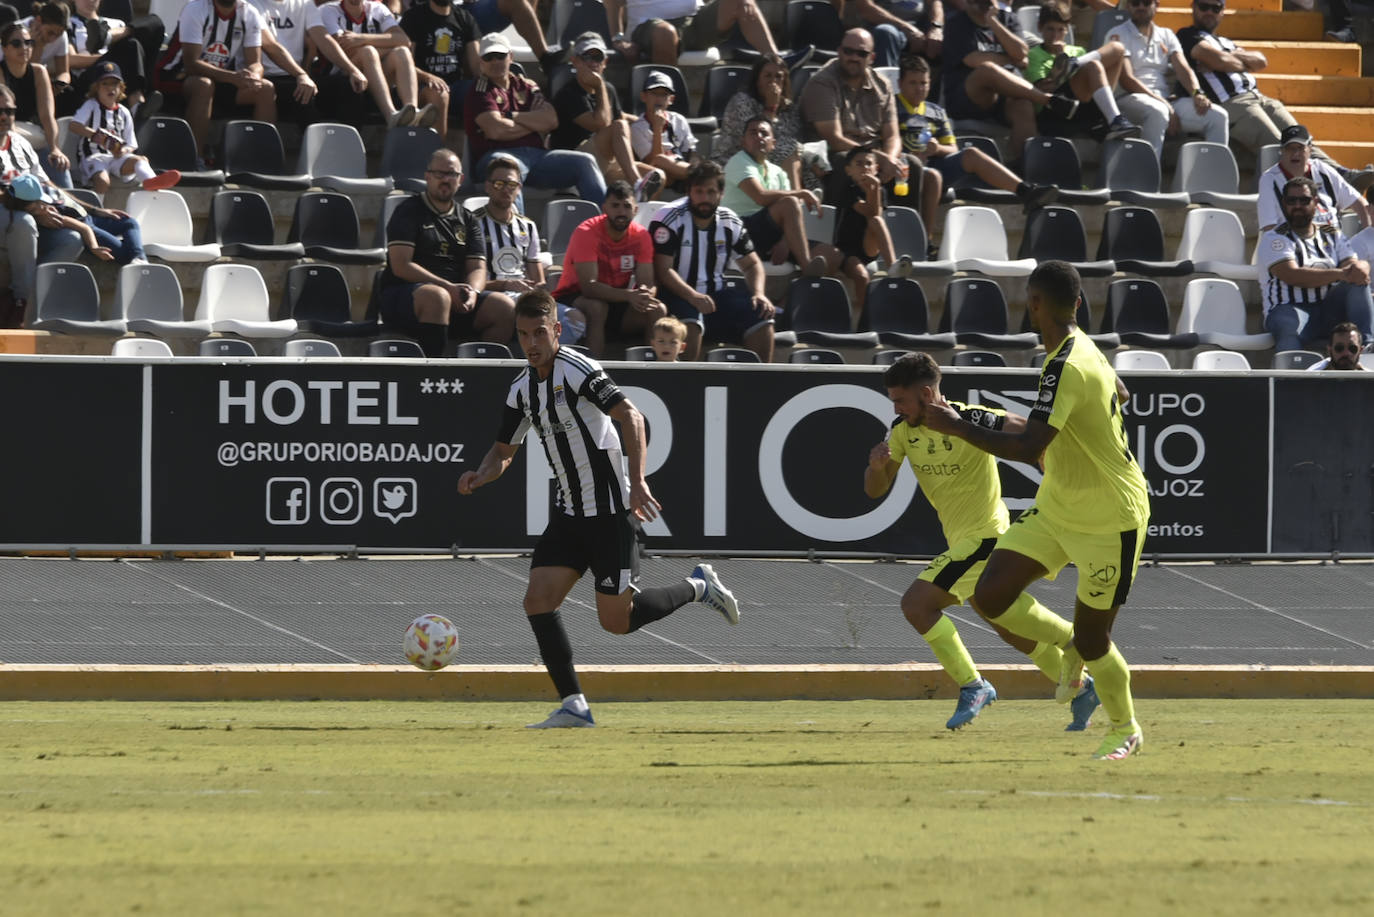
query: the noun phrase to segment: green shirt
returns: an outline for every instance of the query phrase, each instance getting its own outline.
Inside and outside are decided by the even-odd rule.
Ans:
[[[720,204],[734,211],[741,217],[750,215],[763,208],[739,187],[741,182],[750,178],[757,179],[764,190],[781,191],[790,190],[791,186],[786,172],[779,166],[766,160],[761,164],[744,150],[740,150],[728,160],[725,169],[725,190]]]
[[[1085,533],[1117,533],[1141,527],[1149,519],[1149,497],[1145,479],[1129,448],[1113,368],[1087,335],[1076,328],[1047,359],[1040,378],[1037,400],[1029,416],[1059,431],[1044,453],[1044,476],[1036,496],[1036,507],[1049,521],[1064,528]]]
[[[1009,513],[1002,499],[1001,484],[995,457],[960,438],[934,433],[922,425],[912,426],[900,417],[893,426],[888,442],[892,461],[900,462],[905,458],[915,472],[919,486],[938,515],[947,542],[950,546],[968,537],[986,538],[999,536],[1009,525]],[[951,406],[967,421],[996,431],[1003,427],[1006,414],[1003,410],[950,401]]]

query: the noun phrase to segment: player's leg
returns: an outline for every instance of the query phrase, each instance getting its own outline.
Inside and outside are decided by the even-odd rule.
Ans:
[[[541,723],[530,724],[531,728],[591,727],[594,723],[574,667],[572,649],[558,609],[588,566],[585,551],[585,535],[578,527],[581,521],[561,514],[553,516],[535,547],[524,602],[524,609],[544,663],[561,701],[560,707]]]
[[[962,540],[933,560],[901,598],[901,606],[904,616],[923,637],[942,666],[961,689],[955,711],[947,723],[947,728],[958,729],[969,722],[997,697],[994,687],[980,675],[951,618],[943,613],[944,608],[960,603],[976,584],[982,561],[992,549],[994,539],[974,539]]]

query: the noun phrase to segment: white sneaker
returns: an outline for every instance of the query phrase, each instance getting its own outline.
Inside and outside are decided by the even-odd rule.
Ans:
[[[738,625],[740,617],[738,602],[732,592],[725,588],[709,564],[699,564],[690,576],[705,581],[705,592],[699,602],[715,610],[722,615],[729,624]]]
[[[540,723],[528,724],[525,728],[538,729],[565,728],[579,728],[594,727],[595,723],[589,710],[586,714],[579,714],[566,707],[559,707]]]
[[[417,111],[414,105],[407,103],[394,113],[387,120],[388,128],[400,126],[403,127],[412,125],[415,121],[417,116]]]
[[[665,178],[664,174],[658,170],[654,170],[642,176],[636,183],[634,190],[637,201],[642,203],[651,199],[662,188]]]

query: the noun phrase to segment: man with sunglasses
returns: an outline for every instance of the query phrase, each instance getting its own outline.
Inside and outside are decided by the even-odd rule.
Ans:
[[[1286,183],[1294,177],[1305,176],[1313,180],[1317,188],[1317,200],[1313,221],[1319,228],[1339,224],[1339,211],[1349,210],[1356,214],[1362,226],[1374,225],[1374,207],[1362,198],[1361,191],[1350,183],[1336,164],[1315,156],[1316,150],[1309,131],[1303,125],[1293,124],[1284,128],[1279,138],[1280,148],[1279,160],[1259,176],[1257,207],[1259,228],[1263,231],[1271,229],[1283,222],[1283,190]]]
[[[1265,329],[1275,337],[1277,351],[1304,349],[1305,344],[1328,336],[1333,327],[1343,321],[1355,323],[1363,340],[1369,340],[1374,324],[1374,302],[1371,298],[1369,262],[1360,259],[1336,226],[1319,229],[1313,218],[1317,204],[1317,185],[1311,178],[1300,176],[1288,180],[1283,188],[1284,223],[1262,235],[1256,255],[1263,302]]]
[[[1327,357],[1307,367],[1307,371],[1367,371],[1360,358],[1364,350],[1363,339],[1357,327],[1352,322],[1341,322],[1332,329],[1327,349]]]

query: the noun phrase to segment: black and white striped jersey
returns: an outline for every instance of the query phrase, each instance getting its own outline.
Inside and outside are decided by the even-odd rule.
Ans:
[[[1211,45],[1226,53],[1235,52],[1239,46],[1228,38],[1192,26],[1178,30],[1177,35],[1185,57],[1198,79],[1200,86],[1211,101],[1220,104],[1237,95],[1256,90],[1257,83],[1253,75],[1246,71],[1226,72],[1209,70],[1202,67],[1192,58],[1193,48],[1199,43]]]
[[[550,375],[542,381],[532,367],[526,367],[510,386],[498,441],[519,446],[531,428],[539,437],[557,485],[556,506],[566,515],[587,517],[623,513],[629,508],[629,482],[625,471],[620,440],[609,412],[626,398],[596,361],[566,346],[556,353]]]
[[[528,263],[539,261],[540,251],[539,233],[534,221],[518,213],[513,213],[510,223],[500,222],[483,207],[473,212],[483,230],[489,279],[498,280],[526,279],[526,267]]]
[[[1319,227],[1339,224],[1339,211],[1349,208],[1363,197],[1333,167],[1321,159],[1313,157],[1309,161],[1307,176],[1316,183],[1318,201],[1312,222]],[[1286,222],[1282,202],[1284,186],[1290,177],[1277,162],[1263,173],[1258,180],[1257,214],[1259,227],[1275,227]]]
[[[37,153],[25,138],[13,131],[6,135],[4,143],[0,147],[0,180],[8,182],[20,174],[31,174],[41,178],[43,174]]]
[[[710,223],[702,229],[695,224],[688,200],[659,211],[650,229],[656,255],[671,255],[674,259],[674,268],[688,286],[700,293],[714,295],[723,283],[723,274],[734,258],[746,255],[754,251],[753,243],[739,216],[729,208],[719,207]]]
[[[1262,235],[1257,251],[1256,260],[1260,271],[1263,311],[1266,316],[1274,306],[1282,304],[1315,304],[1324,299],[1332,284],[1315,287],[1301,287],[1284,283],[1270,273],[1269,267],[1284,261],[1293,261],[1298,267],[1335,268],[1348,259],[1356,256],[1347,239],[1337,231],[1316,230],[1307,238],[1297,235],[1285,223]]]

